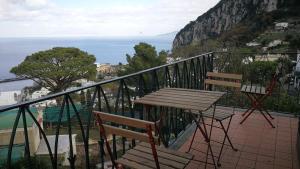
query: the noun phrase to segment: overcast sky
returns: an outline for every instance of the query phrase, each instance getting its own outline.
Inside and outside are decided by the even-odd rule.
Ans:
[[[180,30],[188,23],[202,14],[219,2],[219,0],[0,0],[0,37],[13,37],[36,36],[51,36],[55,37],[60,36],[148,36],[167,33]]]

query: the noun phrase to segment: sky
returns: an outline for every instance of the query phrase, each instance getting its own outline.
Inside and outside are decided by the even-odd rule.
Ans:
[[[46,37],[85,36],[112,36],[116,37],[121,36],[150,36],[168,33],[174,31],[178,31],[191,21],[194,20],[199,16],[204,13],[219,2],[219,0],[0,0],[0,37]]]

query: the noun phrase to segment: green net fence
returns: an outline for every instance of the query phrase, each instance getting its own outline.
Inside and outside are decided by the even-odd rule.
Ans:
[[[12,110],[3,112],[0,113],[0,130],[11,129],[13,126],[14,122],[15,122],[18,111],[18,109],[16,109]],[[26,113],[26,119],[28,128],[29,127],[31,127],[34,122],[28,113]],[[30,108],[30,109],[36,119],[38,113],[36,108],[32,107],[34,108]],[[23,128],[23,121],[20,119],[19,121],[18,128]]]

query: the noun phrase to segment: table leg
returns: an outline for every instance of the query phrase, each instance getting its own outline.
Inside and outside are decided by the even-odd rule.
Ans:
[[[150,121],[150,106],[148,105],[144,105],[143,119],[143,120],[147,120]]]
[[[190,150],[194,141],[196,133],[197,133],[198,127],[198,125],[195,129],[191,142],[189,146],[189,148],[187,152],[190,152]],[[198,124],[199,124],[201,119],[199,117],[198,121],[194,122]]]
[[[208,140],[208,136],[207,136],[205,131],[203,130],[201,126],[198,122],[199,121],[200,123],[200,117],[198,121],[196,117],[194,114],[193,115],[192,113],[193,120],[195,123],[197,127],[196,129],[199,129],[201,133],[205,139],[206,143]]]

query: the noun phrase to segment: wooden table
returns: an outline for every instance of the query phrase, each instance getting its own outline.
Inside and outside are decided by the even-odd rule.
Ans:
[[[245,94],[250,100],[251,101],[251,105],[250,108],[245,111],[242,116],[245,116],[241,122],[239,123],[241,124],[255,111],[253,110],[258,110],[272,127],[275,128],[275,126],[274,126],[269,118],[273,119],[274,119],[271,115],[267,110],[263,108],[263,101],[270,95],[268,90],[265,89],[267,88],[260,86],[262,85],[243,85],[241,89],[241,92]],[[265,114],[263,113],[265,113],[270,117],[268,118]]]
[[[210,144],[213,122],[213,117],[210,125],[210,132],[208,132],[204,123],[201,127],[200,121],[197,117],[197,114],[202,118],[202,121],[204,121],[202,114],[202,112],[207,110],[211,108],[215,111],[215,105],[218,100],[226,93],[222,92],[210,91],[190,89],[176,88],[164,88],[149,94],[141,98],[134,101],[135,104],[143,104],[148,110],[150,106],[159,106],[163,107],[176,108],[186,110],[189,112],[197,112],[199,113],[191,113],[193,120],[197,126],[208,145],[208,147],[206,155],[206,159],[205,164],[209,164],[207,161],[208,155],[208,151],[210,151],[211,156],[213,160],[213,165],[217,168],[214,158],[213,152]],[[185,112],[187,111],[182,111]],[[214,117],[214,112],[213,115]]]

